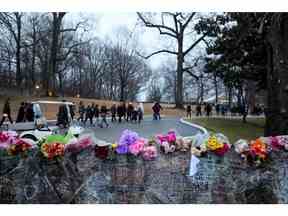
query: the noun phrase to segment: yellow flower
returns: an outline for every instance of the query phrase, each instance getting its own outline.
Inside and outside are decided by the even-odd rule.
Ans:
[[[115,144],[114,142],[111,146],[113,147],[111,148],[116,148],[117,146],[116,142]]]
[[[207,145],[208,149],[212,150],[213,151],[217,149],[221,148],[225,145],[223,143],[219,142],[215,136],[211,136],[211,138],[210,136],[207,142]]]

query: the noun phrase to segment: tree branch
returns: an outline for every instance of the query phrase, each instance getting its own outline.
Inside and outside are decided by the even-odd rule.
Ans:
[[[172,36],[177,38],[177,31],[170,27],[163,25],[154,24],[148,21],[144,18],[140,12],[137,12],[137,14],[140,19],[145,25],[147,27],[154,28],[158,28],[159,31],[162,29],[160,28],[165,29],[173,33],[168,33],[171,34],[171,35],[169,36],[174,35]],[[167,33],[169,32],[165,32]]]
[[[200,42],[208,35],[208,32],[205,33],[198,39],[184,52],[184,56],[187,54]]]
[[[141,55],[139,52],[135,52],[138,53],[136,54],[143,58],[148,59],[154,55],[161,53],[167,53],[177,55],[177,52],[172,51],[168,50],[161,50],[154,52],[147,56],[145,56]]]
[[[183,69],[183,72],[186,72],[191,76],[197,80],[199,80],[199,77],[190,71],[189,69],[193,68],[191,67]]]
[[[185,29],[192,19],[196,14],[196,12],[193,12],[189,17],[185,23],[184,22],[183,29]]]

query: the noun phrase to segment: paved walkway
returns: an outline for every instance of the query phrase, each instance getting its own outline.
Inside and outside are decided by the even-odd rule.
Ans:
[[[106,140],[110,142],[114,142],[118,140],[123,130],[128,129],[132,130],[138,133],[141,137],[149,138],[157,134],[162,133],[167,133],[171,129],[175,130],[178,135],[185,136],[190,136],[194,135],[199,132],[199,129],[193,127],[185,124],[181,123],[179,117],[165,117],[158,121],[152,120],[151,117],[146,117],[140,124],[136,123],[126,122],[118,123],[111,123],[111,121],[107,122],[111,125],[107,128],[91,127],[91,129],[95,132],[96,136],[100,139]],[[86,124],[89,125],[89,123]]]

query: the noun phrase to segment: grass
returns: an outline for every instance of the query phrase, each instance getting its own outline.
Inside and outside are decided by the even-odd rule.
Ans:
[[[247,123],[243,123],[241,119],[224,119],[218,118],[220,119],[206,118],[196,118],[187,121],[200,125],[204,127],[209,131],[214,132],[218,132],[222,133],[228,137],[231,143],[232,142],[233,143],[240,139],[245,139],[249,140],[254,139],[260,136],[263,136],[264,132],[265,120],[266,119],[252,118],[247,119]]]

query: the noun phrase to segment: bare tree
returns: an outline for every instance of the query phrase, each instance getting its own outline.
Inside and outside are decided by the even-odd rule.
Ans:
[[[184,14],[186,13],[178,13],[165,12],[161,13],[161,24],[154,23],[151,19],[147,18],[144,14],[137,12],[139,19],[143,22],[146,27],[151,28],[158,29],[160,34],[160,35],[164,35],[176,40],[177,44],[177,51],[172,50],[164,49],[154,52],[147,56],[143,56],[147,59],[157,54],[162,53],[166,53],[174,55],[177,57],[177,67],[176,71],[177,75],[176,96],[175,101],[177,108],[183,108],[183,76],[184,72],[188,72],[192,77],[199,78],[191,72],[189,67],[184,67],[185,56],[187,56],[196,46],[198,44],[208,35],[208,32],[203,34],[198,38],[190,44],[186,50],[184,50],[184,37],[187,33],[188,27],[193,21],[193,17],[194,19],[196,14],[195,12]],[[169,21],[166,20],[166,18],[172,20],[173,25],[169,25]]]

